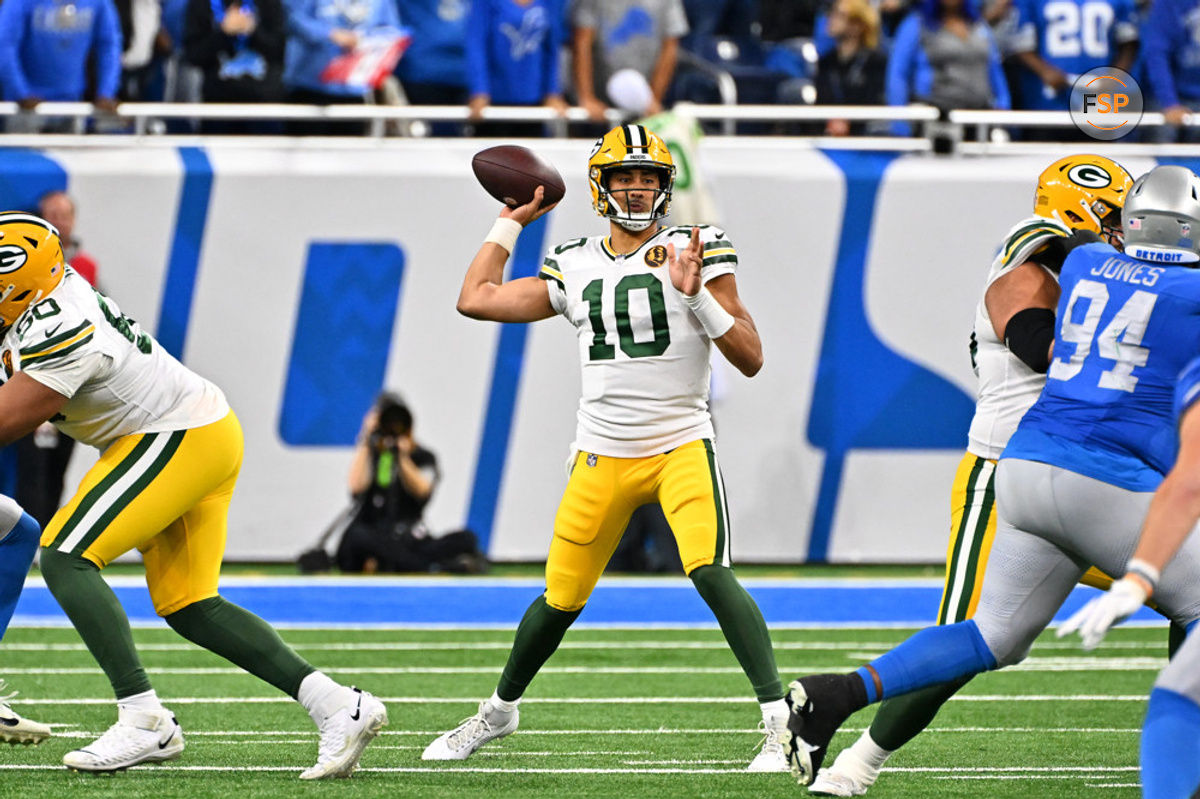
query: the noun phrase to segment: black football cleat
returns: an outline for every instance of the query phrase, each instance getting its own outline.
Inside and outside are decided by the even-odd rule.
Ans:
[[[811,785],[827,753],[828,746],[839,727],[852,714],[866,705],[866,694],[859,677],[854,674],[818,674],[791,682],[787,699],[790,709],[788,727],[791,734],[784,746],[791,772],[801,785]]]

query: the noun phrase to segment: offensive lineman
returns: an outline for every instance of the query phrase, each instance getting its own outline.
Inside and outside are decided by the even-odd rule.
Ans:
[[[1200,179],[1183,167],[1159,166],[1136,181],[1122,210],[1126,253],[1104,243],[1083,244],[1077,236],[1062,265],[1053,354],[1045,387],[1012,436],[996,470],[998,526],[975,618],[924,630],[851,674],[812,675],[791,683],[790,753],[794,772],[810,780],[836,730],[849,715],[872,702],[1020,662],[1090,565],[1112,575],[1133,568],[1154,591],[1160,611],[1185,628],[1200,618],[1200,537],[1186,542],[1160,577],[1130,557],[1154,493],[1175,460],[1178,443],[1172,402],[1178,374],[1200,348],[1200,272],[1190,267],[1200,261]]]
[[[1057,269],[1062,259],[1062,243],[1075,230],[1092,232],[1115,244],[1120,242],[1120,210],[1134,181],[1125,168],[1109,158],[1092,155],[1072,155],[1053,162],[1040,173],[1034,196],[1034,214],[1010,229],[990,268],[971,334],[971,355],[978,382],[976,411],[971,423],[967,451],[958,468],[951,492],[951,539],[948,547],[945,585],[937,624],[950,624],[971,618],[976,608],[995,531],[994,477],[996,462],[1020,420],[1041,391],[1049,364],[1049,346],[1054,334],[1054,308],[1059,298]],[[839,796],[862,796],[875,781],[887,758],[927,727],[943,704],[968,681],[969,677],[884,702],[867,731],[817,776],[810,789],[811,793]],[[1092,569],[1083,582],[1106,589],[1112,580]]]
[[[589,160],[589,182],[595,211],[610,221],[609,236],[573,239],[549,251],[538,276],[503,282],[504,265],[523,226],[550,210],[540,207],[542,188],[528,205],[504,210],[466,272],[457,307],[466,317],[505,322],[531,322],[562,314],[575,326],[579,344],[583,388],[570,478],[558,510],[546,566],[546,591],[531,604],[517,628],[514,644],[495,693],[479,705],[479,712],[432,742],[423,752],[423,760],[464,760],[480,746],[517,729],[519,698],[584,606],[635,508],[652,501],[660,502],[676,538],[684,568],[713,613],[755,691],[762,710],[765,742],[748,771],[787,771],[782,745],[788,713],[768,631],[757,605],[736,580],[730,567],[728,517],[708,409],[710,341],[745,375],[754,376],[762,365],[761,344],[752,319],[738,296],[734,273],[738,255],[721,230],[711,227],[662,227],[660,221],[668,212],[675,170],[670,152],[661,138],[641,125],[616,126],[597,141]]]
[[[64,764],[77,771],[106,772],[179,757],[185,745],[173,713],[162,706],[140,663],[126,615],[99,571],[116,557],[136,547],[142,553],[149,591],[157,613],[183,637],[225,658],[299,700],[320,728],[318,762],[301,774],[304,780],[351,775],[366,745],[387,721],[385,706],[371,695],[336,683],[296,655],[264,621],[218,596],[217,585],[225,541],[228,507],[241,464],[243,447],[241,427],[219,387],[187,369],[65,264],[57,229],[34,215],[0,212],[0,445],[8,444],[49,419],[65,433],[102,451],[98,462],[88,471],[74,497],[56,513],[41,536],[41,569],[46,583],[115,689],[119,719],[97,740],[64,756]]]

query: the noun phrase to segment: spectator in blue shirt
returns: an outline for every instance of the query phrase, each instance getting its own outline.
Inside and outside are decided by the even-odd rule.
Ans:
[[[95,104],[103,110],[114,110],[121,76],[122,43],[117,12],[111,0],[4,0],[0,5],[0,29],[7,32],[0,40],[0,82],[3,86],[5,99],[18,102],[24,109],[32,109],[41,101],[81,101],[88,87],[88,61],[93,58],[96,78]]]
[[[1068,110],[1071,86],[1077,77],[1097,67],[1112,66],[1130,72],[1139,49],[1134,0],[1016,0],[1017,26],[1010,42],[1010,49],[1023,66],[1020,96],[1024,108],[1036,110]]]
[[[897,29],[888,66],[886,82],[886,96],[889,105],[906,105],[913,102],[922,102],[944,109],[1010,109],[1010,96],[1003,72],[999,50],[990,30],[970,0],[922,0],[917,10],[912,12]],[[909,130],[908,123],[895,123],[892,127],[894,133],[905,135]]]
[[[321,74],[334,58],[354,51],[362,37],[374,30],[400,27],[394,0],[288,0],[285,4],[287,27],[283,80],[288,102],[320,105],[339,104],[363,104],[367,93],[360,87],[322,81]],[[288,124],[288,131],[297,135],[317,135],[361,132],[361,125],[349,126],[345,123],[300,121]]]
[[[397,66],[396,73],[409,103],[415,105],[465,105],[468,100],[468,81],[466,47],[471,0],[394,0],[398,4],[402,23],[412,32],[412,42]],[[461,132],[457,125],[448,123],[434,123],[431,128],[438,136]]]
[[[562,43],[559,0],[474,0],[469,17],[466,53],[470,85],[469,109],[473,120],[478,120],[483,109],[490,105],[534,106],[543,104],[562,112],[568,107],[559,90],[559,51]],[[492,123],[476,124],[476,134],[498,137],[542,135],[540,123]]]
[[[1151,94],[1172,126],[1181,126],[1186,115],[1200,111],[1200,0],[1154,0],[1148,17],[1142,28],[1143,54],[1145,73]],[[1200,129],[1192,127],[1181,137],[1188,141],[1200,140]]]

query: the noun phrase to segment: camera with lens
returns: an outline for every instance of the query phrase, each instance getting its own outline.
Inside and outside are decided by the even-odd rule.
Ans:
[[[376,427],[369,437],[372,447],[379,450],[393,447],[397,439],[407,436],[411,432],[413,420],[412,413],[400,397],[391,393],[382,394],[376,403],[377,417]]]

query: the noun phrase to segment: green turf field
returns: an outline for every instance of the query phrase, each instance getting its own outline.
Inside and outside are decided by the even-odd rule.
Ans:
[[[492,689],[511,640],[511,631],[431,630],[290,630],[283,634],[305,657],[337,678],[369,689],[387,702],[392,722],[367,751],[355,778],[335,783],[300,783],[296,775],[316,758],[316,731],[302,709],[269,687],[163,629],[135,630],[151,679],[184,728],[188,748],[178,762],[106,776],[73,774],[58,765],[63,752],[92,740],[116,718],[110,689],[73,630],[12,628],[6,635],[0,675],[21,692],[13,707],[27,716],[53,725],[57,735],[39,747],[0,747],[0,797],[229,797],[536,797],[604,799],[808,796],[788,776],[743,773],[759,742],[757,705],[747,699],[747,684],[716,630],[574,630],[525,698],[520,731],[460,764],[422,763],[419,753],[432,738],[469,714]],[[1093,654],[1046,635],[1023,666],[978,678],[944,708],[933,727],[894,758],[870,797],[1138,797],[1137,749],[1145,696],[1165,658],[1166,629],[1119,629]],[[902,630],[778,630],[775,635],[781,672],[788,678],[814,671],[849,669],[905,637]],[[870,710],[851,718],[831,750],[848,745],[870,720]]]

